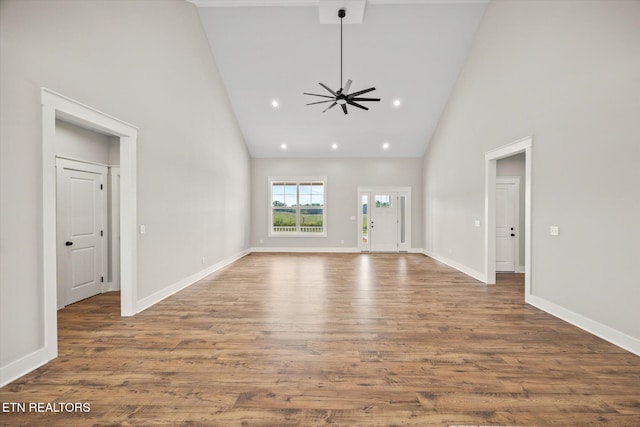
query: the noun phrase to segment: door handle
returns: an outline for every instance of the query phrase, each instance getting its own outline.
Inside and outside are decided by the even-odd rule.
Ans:
[[[509,234],[513,237],[516,235],[513,233]]]
[[[70,246],[74,244],[72,243],[74,242],[69,241],[65,242],[66,247],[67,246]]]

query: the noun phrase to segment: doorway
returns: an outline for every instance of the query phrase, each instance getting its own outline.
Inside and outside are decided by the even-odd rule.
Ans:
[[[38,366],[49,361],[57,356],[57,293],[56,226],[57,222],[56,205],[56,120],[70,123],[83,128],[115,137],[119,140],[120,190],[119,218],[121,231],[120,238],[121,243],[120,260],[121,313],[124,317],[134,315],[137,311],[137,279],[136,254],[137,250],[136,221],[136,165],[137,127],[46,88],[41,88],[42,117],[42,129],[43,235],[42,249],[43,271],[43,283],[42,328],[44,332],[43,346],[30,357],[31,365]]]
[[[409,251],[411,244],[411,187],[358,187],[358,219],[357,223],[358,233],[358,245],[360,251],[385,252],[404,252]]]
[[[532,198],[531,194],[532,182],[531,176],[532,162],[532,137],[530,136],[485,153],[485,263],[485,284],[496,284],[496,207],[497,161],[523,152],[525,157],[524,234],[524,246],[525,300],[527,302],[532,290],[531,273],[531,214]]]

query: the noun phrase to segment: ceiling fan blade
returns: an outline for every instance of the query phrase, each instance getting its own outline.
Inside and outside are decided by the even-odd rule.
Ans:
[[[345,115],[348,114],[346,106],[346,104],[341,104],[342,109]]]
[[[380,98],[361,98],[355,97],[357,98],[349,98],[350,101],[380,101]]]
[[[368,108],[356,103],[351,100],[348,100],[347,102],[348,104],[365,110],[369,110]]]
[[[352,80],[348,80],[342,91],[342,93],[348,94],[350,86],[351,86]]]
[[[356,92],[353,93],[348,95],[349,98],[352,98],[365,93],[375,90],[375,87],[371,87],[371,88]]]
[[[336,105],[337,105],[337,102],[333,102],[333,104],[332,104],[324,110],[322,111],[325,112],[330,109]]]
[[[308,93],[304,93],[302,94],[316,96],[321,97],[334,99],[335,97],[324,95]]]
[[[309,103],[305,104],[307,105],[313,105],[323,103],[332,102],[336,102],[332,99],[330,99],[325,101],[321,101]]]
[[[322,83],[319,83],[319,85],[320,85],[328,91],[333,95],[335,96],[333,97],[337,96],[336,92],[335,92],[331,89]]]

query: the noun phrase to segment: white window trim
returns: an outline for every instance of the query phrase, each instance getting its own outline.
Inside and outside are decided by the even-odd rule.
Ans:
[[[293,237],[316,238],[327,237],[327,202],[328,198],[327,187],[328,180],[326,176],[268,176],[268,237]],[[323,184],[324,199],[323,212],[323,233],[286,232],[273,232],[273,211],[272,188],[273,183],[277,183],[278,182],[289,182],[296,183],[297,186],[302,182],[322,182]]]

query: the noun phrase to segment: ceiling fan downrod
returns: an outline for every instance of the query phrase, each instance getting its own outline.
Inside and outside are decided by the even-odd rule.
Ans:
[[[340,19],[340,86],[341,90],[344,86],[343,85],[343,19],[346,15],[346,10],[341,8],[338,12],[338,16]]]

